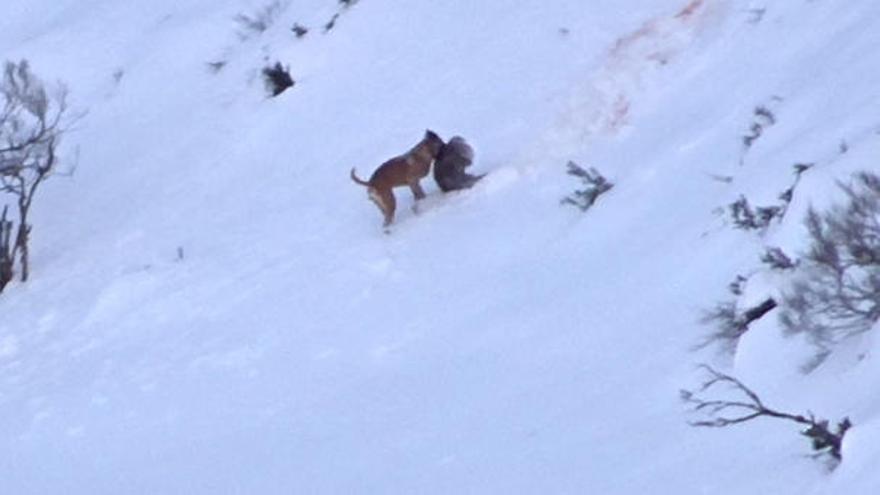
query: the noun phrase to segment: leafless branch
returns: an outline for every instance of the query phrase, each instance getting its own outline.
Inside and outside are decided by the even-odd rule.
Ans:
[[[680,394],[683,401],[690,405],[692,412],[705,415],[706,419],[689,421],[690,426],[720,428],[744,423],[762,417],[778,418],[791,421],[808,427],[800,433],[812,440],[813,449],[820,453],[828,453],[834,460],[841,461],[841,443],[846,432],[851,426],[849,419],[845,417],[837,426],[835,431],[830,430],[828,420],[818,420],[811,414],[807,416],[787,413],[767,406],[753,390],[734,377],[718,371],[704,364],[699,367],[706,375],[705,381],[694,391],[682,390]],[[702,397],[703,394],[719,387],[724,387],[733,392],[740,399],[707,399]]]

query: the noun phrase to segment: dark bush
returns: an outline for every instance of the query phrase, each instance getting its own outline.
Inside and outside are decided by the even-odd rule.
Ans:
[[[266,86],[272,97],[278,96],[290,87],[294,86],[295,82],[289,73],[289,69],[282,66],[279,61],[272,66],[264,67],[263,72]]]

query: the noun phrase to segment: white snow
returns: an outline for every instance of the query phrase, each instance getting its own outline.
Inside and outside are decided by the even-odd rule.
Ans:
[[[810,375],[798,370],[811,351],[801,340],[784,338],[772,314],[754,324],[732,358],[691,349],[710,329],[698,323],[702,312],[728,297],[726,286],[738,274],[749,275],[750,302],[777,290],[758,259],[765,245],[796,253],[807,243],[802,221],[809,205],[826,206],[840,197],[834,184],[858,170],[877,169],[880,135],[876,75],[880,74],[880,4],[867,0],[788,0],[739,2],[722,0],[361,1],[341,12],[335,0],[286,1],[269,30],[241,39],[235,14],[254,14],[269,1],[208,0],[6,0],[0,25],[2,59],[27,58],[44,79],[67,83],[75,110],[89,112],[65,138],[65,158],[75,173],[46,182],[34,206],[31,281],[11,284],[0,297],[0,494],[343,493],[872,494],[879,488],[880,410],[875,339],[868,333]],[[705,361],[736,374],[779,409],[853,421],[839,469],[829,473],[791,423],[767,420],[727,429],[693,429],[677,391],[700,383],[696,365]],[[474,189],[443,196],[429,177],[422,183],[430,195],[416,216],[408,191],[397,190],[398,216],[390,235],[382,234],[380,213],[347,175],[354,165],[362,176],[415,143],[426,129],[467,138],[477,150],[473,173],[490,173]],[[773,204],[794,179],[793,163],[816,163],[801,179],[784,220],[760,234],[735,230],[720,211],[744,193],[754,205]],[[567,160],[595,167],[616,184],[585,214],[559,203],[580,184],[564,173]],[[289,67],[298,84],[277,98],[267,98],[259,70],[276,60]],[[741,143],[761,104],[777,118],[747,151]],[[301,40],[290,31],[295,21],[311,29]],[[340,11],[332,31],[321,27]]]

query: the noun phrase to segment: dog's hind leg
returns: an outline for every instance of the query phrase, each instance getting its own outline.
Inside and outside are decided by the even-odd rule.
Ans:
[[[387,227],[393,222],[396,206],[396,199],[392,191],[389,189],[385,195],[385,199],[386,209],[384,212],[385,216],[384,226]]]
[[[368,193],[371,200],[377,205],[384,215],[384,221],[383,226],[386,227],[390,225],[393,221],[396,207],[396,200],[394,194],[390,189],[380,191],[373,188],[370,188]]]

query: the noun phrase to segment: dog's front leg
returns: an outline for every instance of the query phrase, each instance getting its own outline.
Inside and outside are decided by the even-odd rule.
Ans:
[[[409,184],[415,200],[419,200],[424,199],[426,195],[423,190],[418,181],[414,181]]]
[[[425,199],[426,195],[423,190],[418,181],[416,181],[409,184],[414,197],[414,202],[411,208],[414,214],[419,215],[419,200]]]

